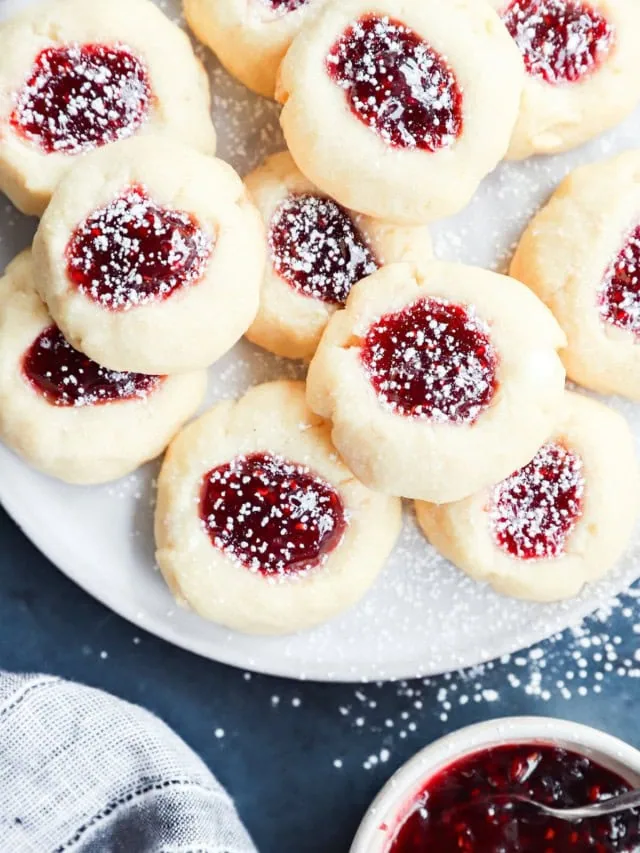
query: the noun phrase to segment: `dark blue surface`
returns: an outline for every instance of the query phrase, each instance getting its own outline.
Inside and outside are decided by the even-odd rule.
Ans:
[[[393,684],[363,687],[359,699],[354,686],[300,683],[262,676],[251,676],[183,652],[133,627],[95,602],[50,565],[0,511],[0,666],[11,670],[46,671],[99,687],[143,705],[162,717],[200,754],[233,795],[261,853],[347,853],[352,836],[369,802],[394,769],[424,744],[463,725],[496,716],[533,713],[567,717],[600,727],[639,746],[640,678],[616,676],[617,662],[602,683],[602,693],[593,693],[591,673],[584,683],[589,685],[588,696],[564,700],[556,689],[544,700],[506,682],[511,671],[522,681],[529,669],[499,664],[481,677],[435,678],[431,684],[415,683],[423,707],[415,708],[411,682],[404,688]],[[632,660],[640,640],[632,625],[640,623],[638,603],[630,601],[624,618],[619,611],[604,628],[614,640],[617,660]],[[566,677],[566,639],[549,647],[548,666],[555,660],[561,677]],[[476,684],[501,696],[495,701],[473,701]],[[389,749],[388,760],[366,769],[368,755],[380,755],[380,750]],[[403,739],[398,735],[404,707],[412,724]],[[449,712],[442,702],[442,690],[457,698]],[[471,700],[462,705],[456,700],[464,689]]]

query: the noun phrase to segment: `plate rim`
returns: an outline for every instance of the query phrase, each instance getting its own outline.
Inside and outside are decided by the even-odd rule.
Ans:
[[[209,623],[202,619],[203,630],[185,629],[183,623],[155,610],[151,611],[102,581],[101,571],[90,571],[92,564],[60,534],[39,528],[37,515],[30,511],[29,499],[34,486],[27,483],[25,493],[13,494],[14,473],[3,478],[5,470],[0,459],[0,505],[34,547],[60,572],[96,601],[137,628],[177,647],[207,659],[246,671],[298,680],[311,680],[321,683],[357,683],[431,677],[446,672],[472,668],[520,651],[579,625],[588,616],[607,604],[611,598],[623,594],[640,576],[640,559],[637,566],[625,566],[604,590],[569,604],[568,610],[557,609],[552,617],[532,614],[513,634],[491,632],[489,625],[481,646],[469,641],[457,648],[447,661],[429,660],[406,645],[380,664],[370,657],[364,660],[334,658],[324,662],[300,655],[278,654],[272,647],[263,653],[260,648],[261,637],[254,634],[255,651],[249,650],[247,644],[226,642],[205,630]],[[624,122],[582,147],[557,156],[572,170],[579,164],[607,160],[617,152],[637,146],[636,123],[640,117],[636,110],[629,118],[626,131],[619,135]],[[215,83],[225,85],[215,91],[224,99],[237,88],[244,100],[250,94],[224,73]],[[533,182],[523,184],[524,192],[516,192],[519,208],[526,210],[537,186],[533,170]],[[21,8],[27,4],[26,0],[0,0],[0,20],[7,15],[8,7]],[[262,109],[269,106],[259,123],[262,132],[277,113],[270,113],[269,102],[258,99]],[[153,0],[166,12],[168,7],[178,12],[179,0]],[[220,131],[225,127],[219,102],[213,112]],[[35,470],[6,448],[24,473]],[[451,257],[445,240],[445,250],[437,253],[443,260],[461,262],[457,256]],[[554,189],[562,176],[562,169],[552,166]],[[487,261],[465,258],[465,263],[488,268]],[[225,157],[237,168],[242,156],[231,155],[230,149]],[[126,577],[134,584],[141,583],[137,572]],[[615,141],[606,151],[600,144],[601,139]],[[97,558],[97,567],[108,561],[108,556]],[[269,151],[282,150],[283,145],[278,141]],[[152,571],[146,562],[139,567],[143,572]],[[506,166],[510,172],[519,165],[512,162]],[[542,175],[540,186],[546,186],[546,176]],[[250,138],[243,132],[242,139],[248,143]],[[582,151],[577,161],[572,160],[578,151]],[[241,173],[249,170],[245,161]],[[209,77],[212,69],[207,60]],[[437,232],[432,231],[435,245]],[[232,90],[224,88],[229,82]]]
[[[39,534],[35,524],[24,510],[22,502],[13,499],[5,483],[11,481],[0,478],[0,504],[7,514],[29,541],[55,568],[97,602],[136,627],[168,643],[206,659],[247,672],[302,681],[339,684],[370,683],[380,681],[389,682],[437,676],[486,664],[507,655],[512,655],[548,639],[555,634],[576,626],[605,603],[589,599],[582,603],[565,623],[558,615],[553,623],[544,627],[524,629],[507,648],[496,649],[493,643],[479,651],[485,653],[476,655],[474,660],[462,660],[455,668],[420,669],[406,661],[390,674],[372,671],[373,663],[361,674],[331,673],[331,664],[310,664],[305,672],[287,665],[287,659],[283,658],[276,664],[248,658],[244,652],[237,653],[233,644],[218,646],[214,655],[208,640],[187,634],[173,627],[170,619],[163,624],[155,617],[150,620],[140,617],[140,612],[128,607],[126,597],[113,596],[87,582],[84,576],[59,548],[56,540]],[[630,581],[626,574],[620,579],[623,589],[611,593],[613,597],[624,593],[640,576],[640,568]],[[17,459],[20,465],[26,464],[23,460]],[[261,638],[255,635],[256,642]]]

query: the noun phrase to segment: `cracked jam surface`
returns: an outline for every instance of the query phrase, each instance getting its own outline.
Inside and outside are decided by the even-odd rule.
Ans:
[[[11,117],[12,126],[22,136],[35,143],[46,153],[79,154],[132,136],[147,118],[152,99],[151,87],[146,66],[131,50],[122,45],[110,46],[100,44],[72,45],[44,49],[36,59],[26,82],[15,98],[15,107]]]
[[[499,546],[510,555],[522,559],[551,559],[563,556],[567,540],[582,515],[585,484],[582,458],[559,443],[551,442],[541,448],[532,461],[495,487],[489,512],[494,539]]]
[[[22,366],[23,374],[32,387],[50,404],[59,407],[82,407],[129,400],[136,398],[145,399],[162,384],[163,377],[136,373],[115,371],[104,368],[70,345],[56,326],[52,326],[42,332],[23,356]]]
[[[623,778],[585,756],[550,745],[536,743],[499,746],[470,755],[445,768],[432,778],[414,800],[389,849],[389,853],[596,853],[636,853],[640,848],[640,818],[637,811],[577,822],[570,822],[545,816],[537,809],[513,800],[513,795],[522,795],[556,808],[569,808],[597,802],[629,790],[630,786]]]
[[[323,564],[341,542],[347,526],[346,511],[338,491],[329,483],[303,466],[269,453],[256,453],[239,457],[210,471],[203,477],[200,500],[200,518],[213,545],[251,571],[270,577],[284,577],[302,574]]]
[[[607,270],[598,291],[598,301],[600,317],[606,323],[631,333],[637,342],[640,338],[640,225],[627,236],[625,243]]]
[[[114,311],[123,311],[166,298],[201,279],[213,249],[214,241],[200,226],[194,216],[182,211],[168,209],[154,203],[143,186],[132,186],[106,206],[93,212],[74,232],[66,250],[68,278],[79,291],[102,307]]]
[[[419,300],[398,312],[384,315],[369,327],[361,348],[361,360],[379,399],[392,411],[400,415],[426,419],[440,423],[471,424],[489,406],[497,390],[496,372],[499,360],[490,339],[488,327],[468,307],[437,298],[426,297]]]
[[[432,152],[451,147],[462,133],[463,123],[462,106],[463,96],[454,74],[443,57],[438,54],[415,32],[398,21],[385,17],[370,15],[361,18],[348,28],[333,46],[326,60],[326,69],[331,79],[342,88],[352,112],[388,144],[400,148],[420,149]]]
[[[519,48],[524,60],[527,72],[532,76],[551,84],[574,82],[593,72],[606,58],[613,46],[615,30],[605,17],[587,4],[573,0],[514,0],[502,15],[503,21]]]
[[[344,305],[354,283],[376,271],[379,267],[370,248],[347,211],[331,199],[310,194],[290,195],[276,211],[271,222],[269,236],[272,263],[275,270],[294,290],[307,296],[335,305]]]

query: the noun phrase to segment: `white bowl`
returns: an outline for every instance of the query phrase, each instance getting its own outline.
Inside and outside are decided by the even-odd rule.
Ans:
[[[465,756],[492,746],[523,743],[542,743],[556,745],[587,756],[606,768],[617,773],[632,786],[640,788],[640,751],[620,740],[596,729],[565,720],[540,717],[509,717],[469,726],[440,739],[423,749],[398,770],[381,791],[367,811],[350,849],[350,853],[386,853],[395,831],[405,814],[405,810],[427,781],[444,768]]]

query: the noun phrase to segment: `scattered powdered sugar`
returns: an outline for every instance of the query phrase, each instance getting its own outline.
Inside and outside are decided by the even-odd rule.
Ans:
[[[201,501],[201,516],[204,527],[214,545],[249,570],[262,573],[271,578],[281,580],[299,577],[323,564],[342,539],[348,522],[347,514],[338,491],[328,482],[315,475],[306,467],[269,453],[255,453],[248,456],[238,456],[229,463],[212,470],[204,477]]]
[[[332,48],[326,60],[326,68],[331,78],[343,89],[354,114],[391,146],[406,148],[417,148],[433,151],[451,147],[462,131],[462,93],[451,70],[443,57],[438,54],[410,28],[385,16],[368,15],[361,18],[347,29]]]
[[[86,152],[100,146],[130,137],[136,132],[147,116],[152,96],[147,69],[141,59],[128,47],[118,44],[112,47],[98,44],[81,45],[73,44],[44,49],[36,59],[30,77],[16,96],[11,122],[26,138],[35,142],[45,151],[75,154]]]
[[[378,269],[378,265],[366,240],[347,211],[331,199],[308,194],[289,195],[274,212],[269,229],[269,243],[274,270],[301,294],[332,304],[344,304],[353,285]]]
[[[265,6],[281,15],[285,15],[298,9],[307,3],[309,0],[260,0]]]
[[[473,311],[472,307],[461,306],[440,298],[421,298],[399,312],[382,316],[369,327],[361,348],[361,358],[380,400],[392,411],[407,416],[426,419],[439,423],[473,423],[481,412],[492,400],[496,387],[495,377],[498,361],[487,326]]]
[[[579,0],[514,0],[503,14],[504,22],[519,48],[529,74],[551,84],[576,81],[593,71],[609,52],[614,44],[615,28],[600,12]]]
[[[22,369],[25,377],[34,388],[52,405],[60,407],[73,407],[80,408],[134,399],[143,400],[159,388],[164,377],[135,373],[114,371],[101,366],[70,345],[56,326],[51,326],[40,334],[23,357]]]
[[[622,248],[607,270],[598,291],[600,314],[603,321],[633,334],[636,338],[640,338],[640,226],[636,226],[627,237]]]
[[[399,544],[370,592],[357,607],[317,629],[291,637],[251,638],[215,626],[175,605],[160,575],[149,570],[153,563],[153,482],[158,466],[148,466],[131,477],[100,488],[72,488],[35,476],[0,446],[0,488],[28,496],[24,516],[43,513],[62,542],[77,542],[78,563],[64,567],[89,591],[147,629],[176,638],[212,657],[241,666],[304,678],[370,680],[419,676],[419,684],[433,673],[463,667],[530,645],[571,625],[632,582],[639,574],[640,537],[637,532],[615,570],[571,601],[545,605],[507,599],[463,575],[435,553],[418,528],[409,506]],[[455,217],[431,225],[437,256],[505,272],[516,241],[529,219],[571,168],[638,145],[640,112],[611,132],[569,154],[501,164],[483,183],[469,206]],[[452,715],[455,709],[483,703],[482,690],[497,691],[499,698],[490,705],[494,715],[509,691],[525,690],[542,701],[563,691],[579,699],[578,686],[592,690],[616,676],[617,668],[629,674],[638,669],[631,651],[620,661],[603,661],[599,679],[581,678],[573,665],[559,664],[561,672],[551,677],[550,657],[561,653],[555,641],[546,650],[540,667],[525,654],[511,659],[518,686],[512,686],[501,664],[485,664],[475,682],[468,671],[457,702],[450,691],[442,701],[436,700],[441,678],[421,687],[423,695],[402,700],[424,702],[422,713]],[[278,124],[279,106],[253,95],[226,74],[205,48],[196,46],[210,73],[220,155],[244,174],[284,145]],[[238,396],[255,383],[281,378],[303,378],[305,369],[302,364],[275,357],[243,340],[211,369],[208,404]],[[0,256],[3,265],[30,242],[34,224],[6,204],[0,206]],[[400,740],[419,738],[421,717],[398,700],[398,713],[392,717]],[[355,699],[347,717],[363,733],[375,726],[388,733],[384,717],[377,723],[373,707],[355,713]],[[80,558],[89,549],[110,561],[109,585]],[[628,418],[637,436],[640,432],[637,405],[614,398],[609,403]],[[279,688],[274,710],[292,700],[293,688]],[[160,5],[178,21],[180,3],[176,0],[162,0]],[[376,701],[380,688],[372,684],[361,688],[368,701]],[[443,676],[446,684],[459,683],[460,675]],[[405,726],[399,726],[400,714],[409,713]],[[346,764],[352,757],[330,756]],[[613,636],[603,641],[616,647]],[[640,617],[634,616],[640,637]]]
[[[274,102],[254,94],[227,73],[204,45],[191,36],[192,43],[197,57],[205,64],[211,81],[212,111],[218,138],[216,155],[231,164],[243,175],[258,166],[267,155],[284,149],[285,145],[279,122],[280,106]],[[186,29],[181,0],[156,0],[158,6],[178,25]]]
[[[155,492],[150,496],[147,491],[148,484],[144,475],[147,473],[144,469],[139,469],[133,473],[105,486],[105,491],[109,498],[114,499],[119,502],[133,502],[136,504],[148,500],[152,509],[155,505]]]
[[[190,213],[162,207],[152,200],[143,186],[133,186],[104,206],[96,210],[75,230],[67,247],[66,253],[69,275],[76,287],[103,307],[116,311],[125,311],[166,297],[200,278],[213,249],[214,239],[204,231]]]
[[[334,713],[340,725],[350,728],[349,753],[327,757],[335,769],[374,771],[389,761],[396,765],[415,749],[425,745],[424,729],[433,737],[434,720],[444,733],[474,720],[500,715],[502,705],[513,708],[526,697],[528,710],[545,713],[545,706],[553,705],[553,713],[562,713],[561,704],[566,701],[577,703],[608,690],[617,695],[634,695],[640,687],[640,652],[634,648],[640,635],[640,589],[636,586],[623,596],[614,599],[578,626],[553,635],[541,644],[518,653],[504,655],[495,661],[435,677],[396,681],[392,683],[374,682],[353,687],[333,687],[339,698]],[[279,713],[282,697],[271,697],[270,706],[273,713]],[[317,714],[317,709],[309,699],[302,713]],[[281,691],[295,691],[295,686],[284,683]],[[372,753],[371,748],[376,739],[379,744]],[[617,633],[610,626],[616,624]],[[623,635],[631,635],[626,642]]]
[[[496,542],[508,553],[520,559],[553,559],[563,554],[566,541],[582,514],[582,502],[585,486],[582,459],[575,453],[556,442],[544,444],[532,461],[494,487],[489,513]]]

